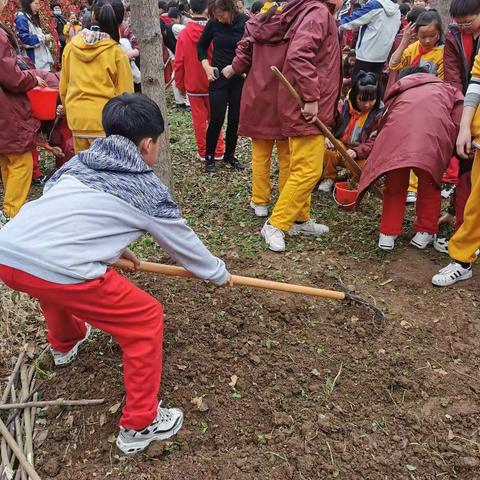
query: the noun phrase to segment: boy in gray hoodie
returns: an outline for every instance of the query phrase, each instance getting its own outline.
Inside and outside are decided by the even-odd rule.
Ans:
[[[151,169],[158,156],[159,138],[165,127],[159,107],[151,99],[138,94],[126,94],[110,100],[104,108],[102,121],[107,137],[95,141],[90,149],[79,154],[57,171],[47,184],[42,198],[25,205],[16,217],[0,230],[0,280],[15,290],[22,291],[39,300],[48,328],[48,337],[55,364],[62,367],[75,360],[79,346],[89,337],[90,325],[114,336],[122,350],[126,403],[121,416],[117,446],[127,454],[141,451],[154,441],[169,438],[180,429],[183,419],[182,410],[161,408],[157,397],[161,382],[163,327],[162,304],[108,266],[121,257],[132,260],[137,268],[139,261],[127,246],[148,231],[165,251],[192,273],[219,286],[228,283],[230,276],[223,262],[211,254],[182,218],[167,189]]]

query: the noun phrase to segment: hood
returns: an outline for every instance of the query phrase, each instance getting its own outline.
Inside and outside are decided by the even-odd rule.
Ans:
[[[153,171],[145,162],[140,152],[135,144],[127,138],[117,135],[112,135],[105,138],[95,140],[90,149],[78,154],[78,161],[90,169],[100,172],[143,173]]]
[[[271,19],[269,23],[261,23],[262,15],[257,16],[248,21],[246,25],[247,32],[254,38],[256,42],[265,44],[281,42],[292,37],[296,29],[296,25],[299,25],[305,16],[320,5],[324,3],[323,0],[291,0],[283,9],[279,9],[275,15]]]
[[[396,82],[389,90],[385,99],[384,100],[385,104],[400,94],[410,89],[418,87],[427,84],[440,83],[444,84],[442,80],[431,74],[419,73],[409,75]]]
[[[88,30],[89,29],[84,29],[72,39],[71,43],[72,53],[80,59],[83,63],[88,63],[94,60],[102,53],[118,44],[106,33]]]
[[[387,16],[392,16],[398,12],[399,10],[399,5],[395,3],[391,0],[375,0],[377,1],[381,4]]]
[[[203,32],[206,24],[208,20],[201,20],[193,19],[192,21],[188,22],[183,31],[182,35],[187,35],[190,40],[196,44],[198,43]]]

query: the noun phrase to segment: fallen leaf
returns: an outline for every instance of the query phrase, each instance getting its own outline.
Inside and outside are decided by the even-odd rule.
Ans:
[[[115,434],[111,434],[108,438],[108,442],[113,444],[116,440],[116,436]]]
[[[320,376],[321,376],[320,372],[316,369],[314,369],[311,371],[312,375],[319,377]]]
[[[179,370],[183,371],[187,369],[187,366],[186,365],[182,365],[178,364],[179,365],[176,365]]]
[[[102,413],[100,416],[100,418],[99,423],[101,427],[105,425],[107,422],[105,413]]]
[[[455,436],[452,430],[449,430],[448,433],[448,440],[454,440],[452,439],[456,437]]]
[[[115,414],[119,410],[121,406],[121,402],[119,402],[110,407],[109,411],[111,414]]]
[[[34,444],[37,448],[41,446],[45,441],[48,437],[49,430],[47,429],[43,430],[42,430],[35,435],[34,440]]]
[[[416,471],[416,467],[412,465],[407,464],[406,466],[405,466],[407,470],[411,472]]]
[[[209,410],[209,406],[206,400],[201,396],[202,397],[195,397],[191,399],[191,403],[196,406],[198,410],[204,412]]]
[[[65,422],[68,427],[72,428],[74,423],[74,416],[71,414],[69,414],[66,419]]]
[[[235,388],[238,378],[236,375],[232,375],[231,378],[231,380],[229,384],[228,384],[231,388]]]

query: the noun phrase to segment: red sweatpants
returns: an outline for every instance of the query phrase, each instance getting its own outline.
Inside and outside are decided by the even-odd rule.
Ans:
[[[409,184],[410,168],[402,168],[387,172],[385,187],[383,194],[383,205],[380,232],[387,235],[398,235],[402,232],[402,227],[406,206],[406,197]],[[416,211],[417,217],[414,226],[414,232],[425,232],[431,234],[437,233],[438,229],[438,222],[441,206],[441,193],[438,187],[429,173],[421,169],[415,168],[414,171],[418,178],[418,190],[416,206]]]
[[[210,118],[210,105],[209,96],[208,94],[204,96],[196,96],[188,95],[191,110],[194,129],[197,146],[197,153],[204,159],[206,155],[206,134]],[[221,131],[215,154],[215,157],[223,157],[225,150],[223,135]]]
[[[464,219],[464,212],[466,204],[471,192],[472,187],[471,182],[471,170],[461,175],[458,179],[458,183],[456,188],[455,209],[456,220],[455,229],[456,232],[459,229],[463,223]]]
[[[100,278],[78,284],[63,285],[49,282],[16,269],[0,265],[0,279],[13,289],[24,292],[39,300],[48,328],[48,340],[53,349],[63,352],[70,350],[77,342],[84,338],[86,331],[85,322],[113,336],[121,347],[123,354],[123,369],[126,394],[126,402],[120,422],[121,427],[139,430],[149,425],[156,416],[158,404],[157,396],[160,388],[162,364],[163,316],[162,304],[111,268]]]

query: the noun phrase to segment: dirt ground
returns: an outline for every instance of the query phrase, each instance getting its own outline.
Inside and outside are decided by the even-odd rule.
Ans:
[[[413,480],[448,479],[473,480],[480,478],[480,271],[473,280],[446,290],[431,287],[430,277],[449,260],[431,249],[422,253],[408,246],[410,222],[397,248],[390,256],[375,251],[379,210],[378,203],[371,199],[357,212],[343,212],[328,198],[314,194],[315,214],[331,226],[331,233],[323,239],[288,238],[289,253],[275,254],[264,250],[258,234],[262,222],[252,217],[248,207],[248,172],[239,176],[223,169],[213,178],[206,177],[186,152],[191,148],[191,136],[183,137],[181,114],[176,114],[172,121],[177,184],[176,197],[186,217],[217,254],[222,255],[232,273],[335,289],[340,282],[387,313],[383,320],[361,305],[242,288],[216,289],[202,282],[166,278],[149,274],[133,274],[132,279],[165,304],[164,366],[161,394],[164,404],[180,407],[185,411],[184,427],[171,442],[153,445],[146,453],[132,458],[119,457],[114,445],[123,394],[120,351],[112,339],[97,331],[74,365],[65,369],[54,369],[49,359],[41,361],[42,398],[106,398],[104,406],[42,410],[38,426],[36,464],[42,478],[87,480],[104,478],[136,480],[365,479]],[[9,320],[11,338],[33,338],[42,343],[43,322],[34,310],[24,321],[30,331],[17,333]],[[159,261],[166,260],[147,237],[136,244],[137,254]],[[13,359],[3,351],[1,376],[8,375]]]

